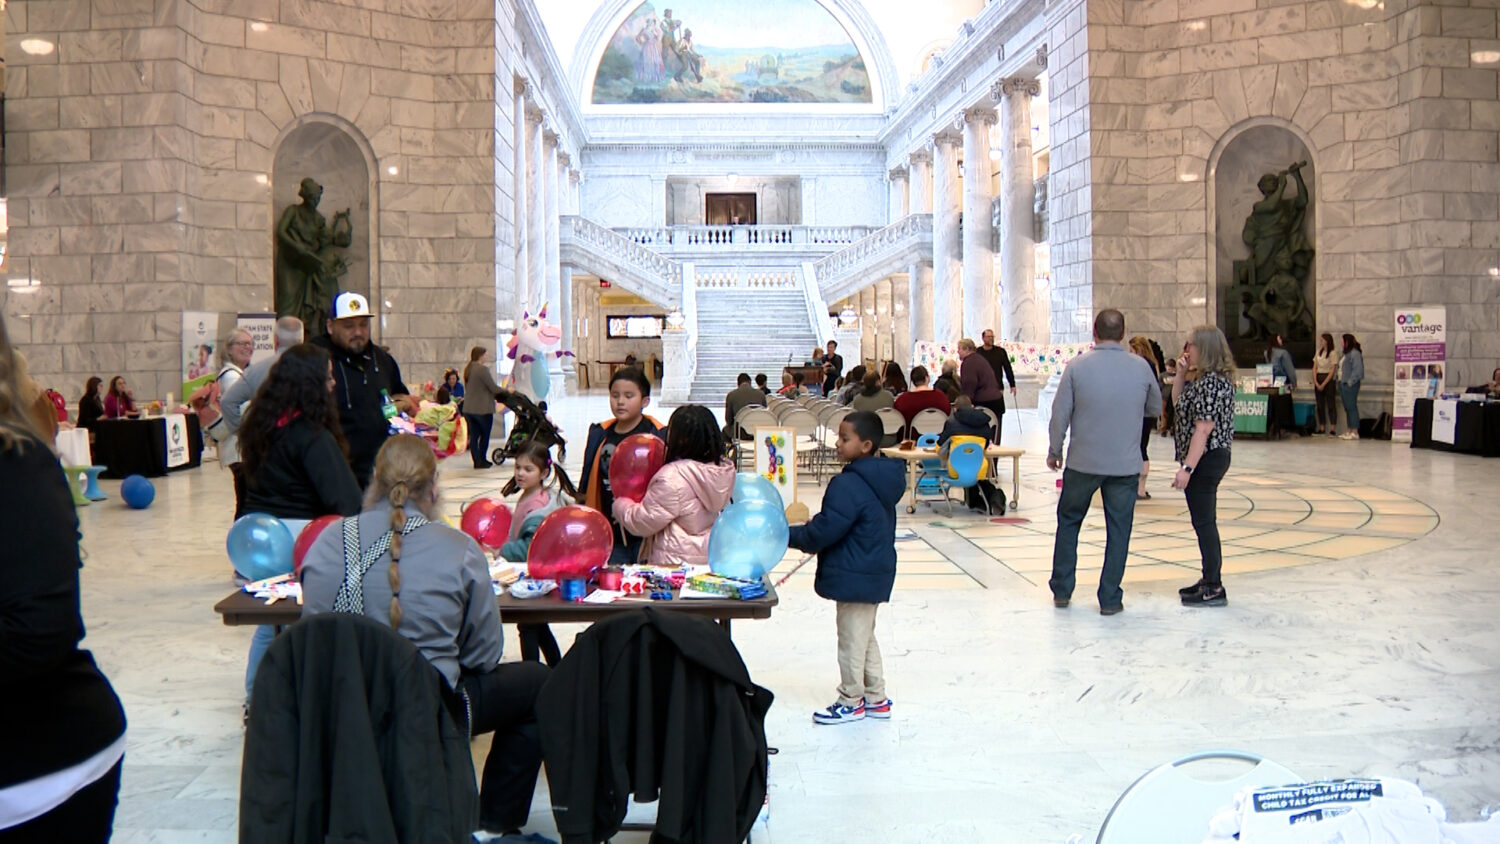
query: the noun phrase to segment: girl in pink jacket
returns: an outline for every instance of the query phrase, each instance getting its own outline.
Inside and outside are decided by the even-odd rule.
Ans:
[[[735,475],[734,469],[726,455],[723,436],[711,411],[699,405],[686,405],[677,409],[670,418],[666,438],[665,464],[650,481],[643,500],[637,502],[616,498],[613,504],[615,519],[630,533],[643,537],[649,564],[655,565],[706,564],[709,534],[718,515],[730,501]]]

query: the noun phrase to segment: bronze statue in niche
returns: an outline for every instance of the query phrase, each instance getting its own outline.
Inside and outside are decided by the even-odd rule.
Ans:
[[[274,281],[274,308],[278,316],[295,316],[302,320],[308,336],[315,336],[324,330],[327,310],[338,289],[338,279],[349,270],[341,252],[352,244],[353,231],[349,208],[336,213],[331,225],[317,209],[324,188],[312,178],[302,178],[299,191],[302,203],[287,206],[277,224]]]
[[[1313,319],[1305,289],[1315,253],[1305,226],[1311,196],[1300,172],[1307,162],[1297,162],[1279,173],[1266,173],[1257,183],[1263,198],[1254,204],[1243,226],[1242,239],[1252,252],[1249,259],[1234,261],[1232,294],[1250,328],[1240,333],[1240,339],[1262,340],[1278,334],[1290,341],[1306,341],[1312,337]],[[1296,182],[1297,194],[1290,198],[1284,197],[1289,176]]]

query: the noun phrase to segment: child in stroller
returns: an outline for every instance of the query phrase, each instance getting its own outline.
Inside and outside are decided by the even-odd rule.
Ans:
[[[497,395],[497,400],[514,413],[514,421],[510,431],[500,446],[494,449],[490,459],[496,466],[517,454],[526,443],[535,440],[548,447],[557,447],[557,462],[561,463],[565,458],[566,439],[546,414],[546,403],[537,404],[524,394],[501,389]]]

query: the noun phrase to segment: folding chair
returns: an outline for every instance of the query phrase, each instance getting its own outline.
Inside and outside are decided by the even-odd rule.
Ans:
[[[999,443],[1001,434],[1000,420],[992,410],[987,407],[978,407],[988,418],[991,431],[990,441],[994,443]]]
[[[924,434],[940,434],[948,419],[948,415],[934,408],[927,408],[914,415],[909,426],[912,437]]]
[[[820,428],[817,418],[810,412],[803,408],[794,408],[781,417],[780,422],[781,427],[792,428],[795,433],[795,453],[806,468],[814,471],[815,478],[820,480],[821,476],[818,472],[813,460],[821,445],[818,439]]]
[[[756,405],[742,410],[739,416],[739,423],[745,431],[753,436],[755,427],[779,427],[781,422],[769,411]],[[737,439],[733,442],[735,463],[737,470],[753,468],[755,444],[753,440],[741,440]]]
[[[884,436],[881,443],[881,447],[888,447],[896,445],[900,440],[906,426],[905,418],[893,408],[882,408],[876,411],[883,424]]]
[[[1095,844],[1123,844],[1148,841],[1154,844],[1197,844],[1207,837],[1209,819],[1243,788],[1303,783],[1303,778],[1279,764],[1252,753],[1232,750],[1210,750],[1191,754],[1153,769],[1139,778],[1120,795],[1101,826]],[[1188,768],[1203,772],[1215,767],[1212,762],[1250,763],[1250,768],[1228,779],[1200,779],[1189,773]]]
[[[819,436],[819,448],[814,452],[815,474],[821,483],[823,471],[834,469],[838,464],[836,453],[836,444],[839,427],[842,422],[852,411],[846,407],[835,406],[832,411],[819,418],[821,432]]]

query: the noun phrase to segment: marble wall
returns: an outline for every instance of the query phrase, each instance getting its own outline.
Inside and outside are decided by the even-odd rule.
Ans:
[[[11,0],[6,9],[7,176],[9,180],[12,274],[41,282],[35,293],[6,299],[6,319],[40,379],[71,393],[90,375],[128,374],[139,395],[163,395],[178,383],[179,310],[264,311],[271,306],[273,162],[280,137],[316,115],[333,115],[361,134],[376,156],[378,275],[372,282],[383,319],[377,331],[415,381],[459,360],[471,341],[494,337],[495,301],[506,292],[497,271],[497,223],[504,232],[509,215],[495,209],[510,171],[508,150],[496,150],[496,134],[508,139],[508,117],[495,101],[496,84],[517,53],[505,3],[492,0],[411,0],[383,3],[329,0]],[[50,41],[57,49],[43,56],[18,49],[25,37]]]
[[[1366,414],[1390,399],[1393,307],[1415,303],[1450,306],[1450,383],[1478,382],[1500,356],[1500,295],[1493,274],[1500,245],[1500,194],[1497,9],[1489,2],[1430,4],[1418,0],[1274,2],[1254,0],[1092,0],[1057,4],[1048,14],[1051,39],[1053,337],[1079,341],[1089,332],[1080,319],[1087,308],[1123,306],[1133,329],[1163,337],[1179,335],[1194,324],[1213,321],[1211,163],[1219,146],[1239,128],[1272,119],[1310,139],[1316,170],[1317,330],[1356,333],[1366,349]]]

